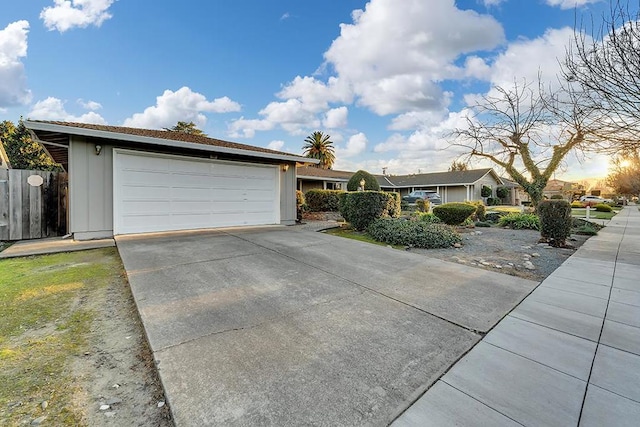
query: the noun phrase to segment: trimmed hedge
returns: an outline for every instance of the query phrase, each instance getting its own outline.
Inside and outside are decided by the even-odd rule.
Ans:
[[[305,195],[306,203],[310,211],[317,212],[339,212],[339,195],[345,191],[339,190],[329,190],[311,189]]]
[[[484,185],[481,188],[481,197],[491,197],[492,195],[492,191],[491,187]]]
[[[365,181],[365,186],[364,190],[373,191],[380,191],[380,187],[378,181],[374,176],[367,172],[363,170],[359,170],[351,177],[347,184],[347,191],[358,191],[360,184],[360,182],[363,178]]]
[[[368,227],[370,223],[379,218],[386,217],[390,217],[394,218],[399,216],[401,211],[400,206],[400,197],[399,193],[393,193],[367,191],[363,192],[354,192],[342,193],[340,196],[340,212],[344,219],[356,230],[364,230]]]
[[[596,211],[601,212],[612,212],[613,208],[609,205],[604,203],[599,203],[601,204],[597,204],[593,207]]]
[[[510,190],[506,187],[501,186],[496,189],[496,194],[498,198],[502,199],[506,199],[509,195]]]
[[[566,245],[566,239],[570,236],[572,223],[571,208],[570,204],[566,201],[562,200],[547,200],[541,202],[537,208],[540,216],[541,228],[541,236],[548,241],[550,245],[558,247]]]
[[[449,226],[443,224],[429,223],[421,221],[409,221],[401,219],[391,218],[380,218],[370,224],[367,231],[370,236],[376,240],[387,244],[408,246],[422,248],[446,248],[462,241],[460,235]]]
[[[433,208],[433,213],[441,219],[445,224],[452,225],[460,225],[476,211],[476,207],[467,203],[447,203]]]
[[[540,219],[537,215],[529,213],[510,213],[499,218],[498,224],[503,227],[509,227],[513,229],[525,229],[540,230]]]

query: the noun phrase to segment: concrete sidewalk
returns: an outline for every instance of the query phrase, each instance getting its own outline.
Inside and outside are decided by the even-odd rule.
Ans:
[[[76,241],[72,239],[64,239],[61,237],[50,238],[18,241],[0,253],[0,259],[37,255],[51,254],[56,253],[77,251],[101,248],[110,247],[115,247],[115,239],[106,239],[82,241]]]
[[[637,426],[640,419],[640,212],[637,206],[627,206],[607,226],[588,241],[505,318],[477,345],[394,422],[392,426],[518,426]]]

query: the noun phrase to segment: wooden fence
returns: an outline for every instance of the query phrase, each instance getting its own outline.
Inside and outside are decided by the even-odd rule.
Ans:
[[[0,240],[22,240],[58,236],[66,234],[67,224],[67,173],[9,169],[0,169]],[[42,184],[40,180],[36,176],[42,177]]]

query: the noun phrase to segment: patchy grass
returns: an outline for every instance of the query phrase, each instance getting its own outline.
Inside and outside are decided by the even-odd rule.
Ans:
[[[46,415],[46,425],[82,425],[81,411],[74,407],[73,398],[77,385],[72,373],[71,360],[88,350],[88,335],[95,316],[93,311],[85,308],[84,300],[91,297],[92,293],[119,278],[123,271],[120,261],[113,248],[96,250],[0,260],[0,367],[0,425],[19,425],[28,424],[35,419]],[[44,401],[48,402],[46,408],[41,405]]]
[[[392,246],[396,249],[404,249],[404,246],[394,245],[389,245],[385,243],[377,241],[371,237],[368,233],[364,232],[356,231],[352,229],[348,228],[334,228],[324,231],[325,233],[337,236],[374,244],[384,246]]]
[[[615,216],[620,210],[615,208],[612,212],[598,212],[591,208],[590,213],[590,219],[595,219],[608,220]],[[586,218],[586,208],[572,208],[572,216],[579,218]]]

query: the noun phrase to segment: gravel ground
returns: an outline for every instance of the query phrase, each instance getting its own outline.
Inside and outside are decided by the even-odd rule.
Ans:
[[[469,265],[533,280],[542,281],[564,262],[569,257],[587,240],[589,236],[573,235],[568,243],[574,248],[555,248],[545,244],[539,244],[540,232],[532,230],[517,230],[492,227],[459,230],[463,239],[462,248],[432,249],[410,249],[412,252],[435,258]]]
[[[472,229],[458,229],[463,239],[462,247],[458,248],[434,249],[423,249],[415,248],[407,249],[414,253],[451,262],[456,262],[479,268],[483,268],[532,280],[542,281],[564,262],[569,257],[587,240],[589,236],[573,235],[568,242],[574,248],[555,248],[545,244],[539,244],[540,232],[532,230],[516,230],[497,227],[485,228],[479,228]],[[340,226],[342,222],[334,221],[324,221],[304,220],[302,224],[295,224],[296,228],[313,231],[320,231]]]

